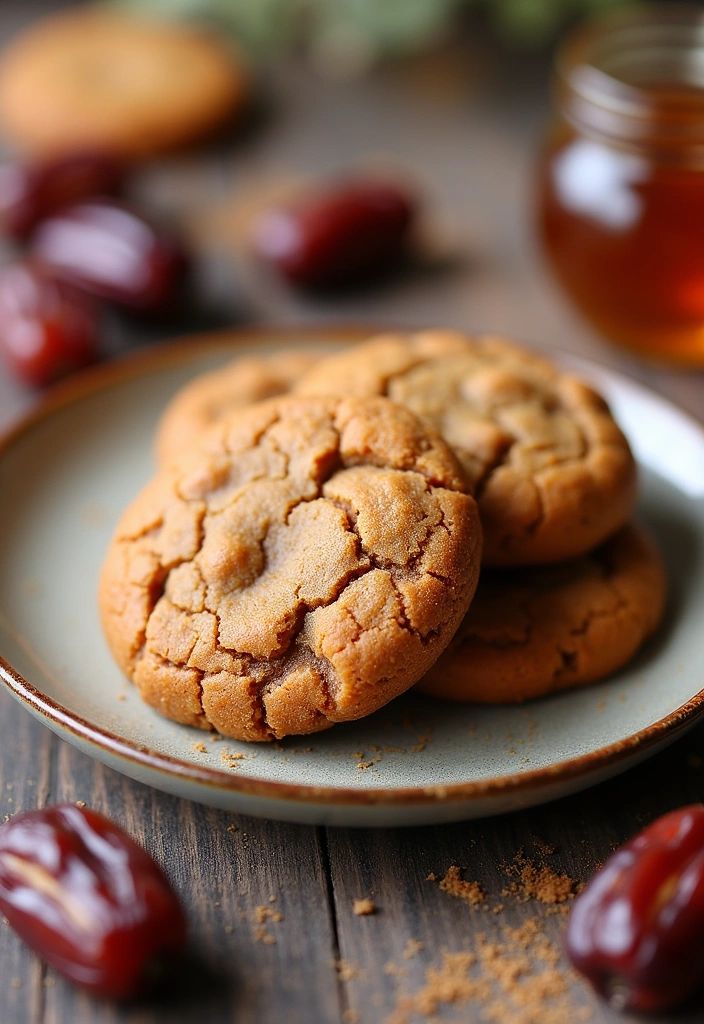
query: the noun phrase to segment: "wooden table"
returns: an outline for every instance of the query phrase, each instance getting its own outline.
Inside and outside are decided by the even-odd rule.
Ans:
[[[168,797],[103,768],[44,730],[3,691],[0,695],[0,813],[9,814],[49,803],[79,800],[123,822],[167,867],[189,911],[194,962],[175,990],[157,1000],[126,1008],[94,1002],[54,977],[0,922],[0,1024],[82,1024],[118,1021],[133,1024],[246,1024],[328,1024],[383,1021],[396,1005],[399,991],[419,992],[427,968],[440,965],[442,949],[470,949],[480,933],[501,937],[503,927],[536,919],[556,944],[565,918],[540,904],[499,896],[507,881],[504,869],[518,853],[581,881],[623,840],[663,811],[704,797],[704,725],[638,768],[577,797],[499,818],[444,827],[376,831],[316,828],[245,819]],[[546,60],[502,55],[485,39],[470,38],[444,54],[386,68],[356,82],[324,82],[299,63],[281,64],[266,81],[261,112],[238,138],[201,152],[159,163],[139,173],[138,194],[202,227],[206,208],[231,203],[268,178],[323,175],[380,160],[410,171],[425,189],[434,220],[452,226],[458,257],[356,297],[318,303],[298,298],[225,255],[216,236],[204,242],[200,269],[202,308],[188,328],[206,323],[354,321],[454,326],[493,330],[591,357],[643,380],[696,416],[704,406],[703,375],[647,366],[609,347],[575,316],[548,277],[536,251],[530,217],[533,161],[547,111]],[[452,864],[481,884],[493,905],[503,899],[502,914],[473,909],[426,879],[430,872],[441,878]],[[0,426],[5,427],[30,406],[34,396],[0,374]],[[112,353],[159,336],[157,330],[109,323],[106,346]],[[593,1023],[623,1019],[598,1004],[581,984],[569,977],[572,1001]],[[0,13],[0,39],[37,13],[57,4],[33,1]],[[471,1000],[462,1005],[439,1004],[436,1020],[482,1021],[487,1004]],[[704,1020],[704,1000],[682,1014],[657,1020],[692,1022]],[[379,910],[367,918],[353,914],[353,900],[371,896]],[[257,929],[257,906],[274,907],[283,918]],[[542,1021],[572,1024],[576,1009]],[[509,1024],[522,1019],[516,1013],[492,1018]]]

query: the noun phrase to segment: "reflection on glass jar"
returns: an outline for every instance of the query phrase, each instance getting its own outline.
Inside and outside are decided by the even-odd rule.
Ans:
[[[700,9],[662,6],[641,9],[597,22],[571,36],[558,53],[556,91],[558,117],[541,158],[539,216],[541,234],[550,262],[568,293],[589,320],[611,339],[646,354],[704,366],[704,14]]]

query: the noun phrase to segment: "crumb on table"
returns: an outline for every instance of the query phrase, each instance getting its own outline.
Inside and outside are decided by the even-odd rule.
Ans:
[[[366,916],[374,914],[376,912],[377,908],[374,902],[369,898],[365,897],[366,898],[355,899],[353,902],[353,911],[356,916]]]

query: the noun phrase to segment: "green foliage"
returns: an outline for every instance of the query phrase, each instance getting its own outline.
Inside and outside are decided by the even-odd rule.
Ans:
[[[261,55],[272,54],[293,46],[303,46],[325,63],[332,64],[336,61],[364,64],[380,56],[420,49],[450,31],[459,11],[472,8],[483,10],[509,44],[529,45],[541,42],[558,30],[566,20],[596,11],[624,6],[624,0],[112,0],[123,7],[160,16],[188,18],[217,24],[233,34],[249,49]]]

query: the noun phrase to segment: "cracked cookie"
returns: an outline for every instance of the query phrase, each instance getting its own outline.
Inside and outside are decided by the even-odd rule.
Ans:
[[[246,89],[244,65],[215,35],[202,32],[192,27],[128,16],[94,4],[52,15],[35,22],[9,44],[0,58],[0,120],[5,134],[22,148],[34,153],[102,149],[129,158],[149,156],[191,142],[219,126],[242,106]]]
[[[475,590],[481,554],[481,529],[475,502],[468,494],[460,465],[445,442],[411,413],[383,398],[280,397],[237,411],[211,428],[200,441],[155,477],[125,512],[112,539],[101,576],[99,599],[104,631],[117,662],[138,687],[144,700],[172,719],[244,740],[263,740],[316,731],[369,714],[415,683],[444,649],[465,614]]]
[[[417,686],[423,693],[454,701],[490,703],[518,702],[601,679],[625,664],[658,625],[664,610],[666,582],[661,558],[647,531],[637,525],[627,525],[597,550],[576,560],[552,566],[507,570],[484,571],[471,608],[448,648]]]
[[[422,417],[443,435],[459,457],[478,503],[484,531],[484,564],[492,566],[514,566],[559,561],[581,555],[606,539],[628,520],[635,500],[636,470],[629,446],[602,398],[581,381],[556,369],[549,361],[504,340],[490,336],[474,338],[450,331],[428,331],[410,335],[383,335],[322,360],[305,375],[293,390],[302,394],[384,394]]]
[[[321,355],[303,349],[286,349],[259,357],[240,357],[214,371],[200,375],[181,388],[171,400],[161,417],[156,431],[155,448],[158,463],[163,465],[178,455],[212,424],[230,412],[262,400],[288,392],[297,380],[317,362]]]

